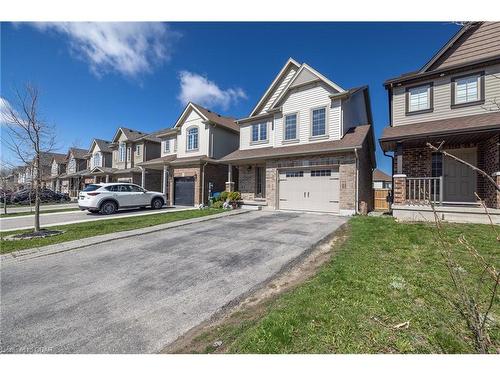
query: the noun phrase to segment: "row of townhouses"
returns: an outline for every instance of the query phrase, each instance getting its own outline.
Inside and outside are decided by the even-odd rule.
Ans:
[[[148,133],[121,127],[110,141],[94,139],[88,150],[72,148],[65,155],[53,154],[47,182],[56,190],[75,196],[88,183],[121,181],[134,182],[148,189],[163,191],[168,205],[196,205],[207,202],[210,192],[238,190],[246,204],[277,209],[316,211],[349,214],[373,209],[372,173],[376,165],[374,136],[368,87],[343,88],[307,64],[288,59],[248,116],[238,120],[215,113],[194,103],[189,103],[172,127]],[[417,220],[433,215],[429,202],[435,204],[443,218],[471,221],[484,221],[484,210],[478,205],[481,199],[500,219],[500,194],[488,178],[455,159],[442,155],[444,151],[484,170],[490,178],[500,185],[500,22],[474,22],[467,24],[434,56],[419,70],[385,81],[388,94],[390,119],[379,140],[382,150],[393,159],[393,213],[397,218]],[[428,143],[440,149],[433,150]]]

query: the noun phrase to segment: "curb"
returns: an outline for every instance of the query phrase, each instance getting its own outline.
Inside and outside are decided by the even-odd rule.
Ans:
[[[133,237],[188,225],[211,220],[223,217],[244,214],[250,212],[245,210],[237,210],[196,218],[181,220],[149,227],[117,232],[65,242],[47,246],[16,251],[6,254],[0,256],[0,261],[2,265],[13,263],[18,261],[22,261],[40,257],[69,251],[121,239]]]

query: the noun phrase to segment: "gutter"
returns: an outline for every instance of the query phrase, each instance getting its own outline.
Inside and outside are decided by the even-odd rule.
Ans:
[[[205,167],[208,163],[209,162],[205,162],[205,163],[202,167],[202,182],[201,180],[202,188],[201,190],[202,196],[201,202],[204,207],[205,203],[204,198],[205,184],[204,186],[205,178]]]
[[[386,154],[387,151],[383,150],[383,152],[384,156],[392,158],[391,159],[391,202],[390,202],[392,205],[392,202],[394,195],[394,156]]]

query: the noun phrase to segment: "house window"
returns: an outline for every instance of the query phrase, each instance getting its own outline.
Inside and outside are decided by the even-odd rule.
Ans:
[[[253,124],[252,127],[252,142],[264,141],[267,140],[267,122],[263,122],[265,123]]]
[[[76,160],[73,158],[71,158],[68,163],[68,168],[69,172],[74,173],[76,170]]]
[[[442,154],[438,152],[433,152],[432,155],[432,161],[431,176],[434,177],[441,177],[442,175]]]
[[[198,148],[198,129],[199,128],[196,127],[188,129],[187,134],[187,149],[188,151],[193,150],[197,150]]]
[[[312,170],[311,173],[311,177],[318,177],[331,176],[331,170]]]
[[[320,108],[312,111],[312,136],[318,136],[325,135],[326,133],[326,108]]]
[[[477,102],[482,100],[481,90],[482,78],[481,80],[482,74],[477,74],[469,76],[456,78],[452,79],[452,105],[457,105],[470,103]]]
[[[426,85],[409,88],[407,90],[407,112],[409,113],[430,110],[432,106],[431,101],[432,91],[430,83]]]
[[[284,138],[286,140],[292,140],[297,138],[297,114],[291,114],[285,116]]]
[[[126,144],[124,142],[120,142],[119,147],[119,160],[120,162],[124,162],[126,158]]]
[[[141,145],[137,145],[136,144],[135,149],[136,156],[140,156],[141,154]]]
[[[286,177],[289,178],[303,177],[303,171],[290,171],[286,172]]]
[[[132,147],[127,147],[129,148],[126,148],[127,161],[130,161],[131,159]]]
[[[164,153],[170,153],[170,140],[168,139],[164,141]]]
[[[94,154],[93,157],[92,164],[93,162],[93,167],[101,167],[101,154],[98,152]]]

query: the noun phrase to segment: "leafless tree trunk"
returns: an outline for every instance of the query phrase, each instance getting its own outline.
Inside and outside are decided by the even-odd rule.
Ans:
[[[3,120],[6,124],[7,128],[6,137],[2,139],[2,143],[13,153],[18,160],[27,165],[31,166],[32,174],[32,184],[35,194],[34,232],[40,231],[40,194],[42,182],[42,155],[53,150],[55,142],[55,133],[53,128],[41,120],[39,112],[39,92],[37,88],[30,84],[26,84],[23,91],[16,90],[15,94],[17,102],[15,108],[11,104],[6,106],[5,112],[2,114]]]

